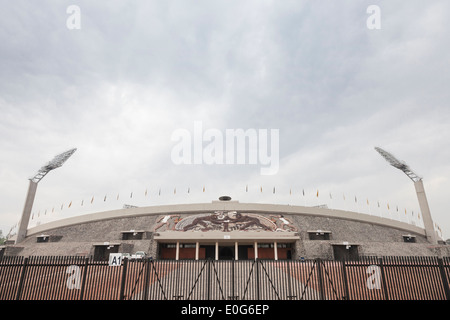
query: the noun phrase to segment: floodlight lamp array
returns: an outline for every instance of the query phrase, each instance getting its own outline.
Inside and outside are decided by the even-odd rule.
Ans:
[[[62,166],[72,155],[77,149],[73,148],[56,156],[50,161],[40,168],[34,177],[30,179],[32,181],[36,183],[37,183],[50,171]]]
[[[422,178],[415,174],[409,167],[405,162],[399,160],[390,153],[378,147],[375,147],[375,149],[389,164],[398,169],[402,171],[414,182],[416,182],[422,180]]]

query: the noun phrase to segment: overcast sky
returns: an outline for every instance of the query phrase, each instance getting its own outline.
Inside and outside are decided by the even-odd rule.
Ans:
[[[433,218],[442,230],[444,239],[450,238],[450,152],[449,148],[450,134],[450,28],[450,4],[447,0],[415,1],[216,1],[11,1],[1,0],[0,23],[0,227],[4,235],[19,221],[27,191],[28,179],[57,154],[74,147],[79,149],[62,167],[50,173],[39,183],[30,226],[79,214],[121,208],[125,204],[142,206],[172,203],[210,202],[225,194],[241,202],[259,202],[310,205],[326,204],[332,208],[357,211],[419,224],[419,208],[413,184],[403,173],[388,165],[373,148],[378,145],[405,161],[423,178]],[[174,130],[183,129],[194,132],[194,121],[201,121],[204,130],[215,129],[225,133],[226,129],[279,130],[279,171],[273,175],[261,175],[260,164],[198,165],[174,164],[170,155],[176,143],[170,139]],[[369,5],[380,6],[381,29],[368,29]],[[80,8],[80,29],[69,29],[66,22],[74,17],[66,11],[72,4]]]

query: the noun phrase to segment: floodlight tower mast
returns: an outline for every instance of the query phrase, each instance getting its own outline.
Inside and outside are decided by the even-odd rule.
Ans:
[[[422,178],[413,172],[405,162],[401,161],[396,158],[390,153],[378,147],[375,147],[375,150],[387,161],[394,167],[404,172],[414,183],[418,199],[419,204],[423,219],[425,228],[426,236],[429,242],[433,244],[437,244],[437,238],[427,199],[424,188]]]
[[[25,239],[26,235],[32,208],[34,202],[37,186],[40,181],[51,171],[62,166],[67,160],[77,149],[73,148],[54,157],[51,161],[47,163],[39,169],[35,176],[29,179],[30,182],[26,199],[22,215],[20,222],[15,243],[19,243]]]

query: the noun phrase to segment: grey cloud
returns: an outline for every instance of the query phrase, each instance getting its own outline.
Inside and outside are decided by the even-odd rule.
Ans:
[[[377,1],[382,11],[382,30],[371,31],[365,27],[366,9],[373,2],[299,1],[131,1],[76,1],[81,8],[82,30],[69,30],[65,27],[68,3],[47,1],[34,4],[24,1],[4,4],[0,13],[0,71],[0,139],[2,176],[11,181],[1,187],[11,200],[2,204],[0,214],[9,215],[1,224],[13,224],[11,216],[20,212],[24,195],[16,187],[49,157],[67,148],[78,147],[78,154],[57,174],[49,175],[40,191],[40,204],[51,203],[73,194],[87,194],[144,185],[189,185],[196,181],[214,186],[218,191],[240,190],[245,181],[282,185],[292,184],[347,189],[386,197],[390,193],[407,202],[415,202],[406,182],[389,170],[373,150],[378,143],[402,154],[427,176],[433,195],[436,221],[449,224],[445,211],[449,153],[446,146],[450,133],[446,128],[450,115],[448,100],[449,32],[445,25],[450,11],[447,1]],[[280,128],[280,172],[274,177],[260,177],[258,168],[251,166],[175,166],[170,162],[171,132],[179,127],[191,130],[194,120],[202,120],[205,126],[224,130],[228,128]],[[379,190],[386,181],[391,187]]]

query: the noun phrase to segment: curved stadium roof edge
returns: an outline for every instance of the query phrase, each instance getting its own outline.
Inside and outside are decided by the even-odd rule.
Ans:
[[[425,235],[425,229],[403,222],[391,219],[350,211],[338,210],[319,207],[311,207],[277,204],[251,203],[241,203],[237,201],[213,201],[209,203],[182,204],[168,205],[162,205],[121,209],[92,213],[63,219],[36,226],[28,229],[27,236],[39,234],[53,229],[98,221],[150,215],[183,214],[205,213],[223,210],[236,211],[251,213],[267,213],[293,215],[305,215],[325,217],[357,221],[389,227],[420,235]]]

